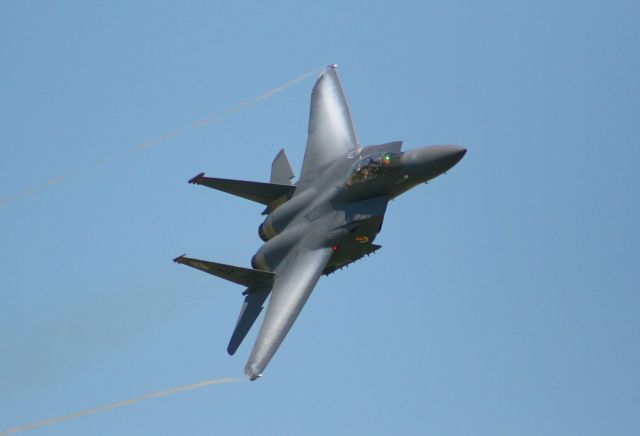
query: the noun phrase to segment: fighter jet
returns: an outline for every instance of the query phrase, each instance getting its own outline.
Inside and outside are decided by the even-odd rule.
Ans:
[[[264,243],[251,259],[251,268],[238,267],[181,256],[173,260],[246,287],[244,301],[227,349],[230,356],[235,353],[270,297],[263,322],[245,368],[245,374],[252,381],[260,377],[299,315],[320,277],[331,273],[379,250],[380,246],[373,243],[381,229],[388,202],[403,193],[444,173],[458,163],[466,153],[466,148],[453,145],[428,146],[402,152],[402,141],[361,147],[358,141],[345,95],[334,64],[322,70],[312,91],[306,148],[299,180],[292,184],[294,174],[284,150],[280,150],[272,163],[270,183],[207,177],[202,172],[191,179],[189,183],[205,186],[263,204],[266,217],[257,230]]]

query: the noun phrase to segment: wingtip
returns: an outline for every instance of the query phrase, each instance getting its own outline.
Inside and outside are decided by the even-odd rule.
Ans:
[[[337,69],[338,65],[336,64],[331,64],[327,66],[327,69]]]
[[[184,254],[179,256],[173,259],[173,262],[176,263],[183,263],[183,260],[186,255],[186,253]]]
[[[250,381],[254,381],[262,377],[263,375],[262,373],[256,364],[249,365],[249,363],[245,368],[245,375]]]

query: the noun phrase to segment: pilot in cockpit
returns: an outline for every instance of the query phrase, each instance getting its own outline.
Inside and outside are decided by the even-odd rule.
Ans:
[[[351,186],[370,180],[393,173],[398,167],[399,159],[398,153],[393,153],[387,152],[387,153],[365,156],[355,163],[351,170],[346,182],[347,186]]]

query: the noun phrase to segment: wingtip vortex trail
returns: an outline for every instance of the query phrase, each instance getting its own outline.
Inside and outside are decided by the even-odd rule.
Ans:
[[[237,104],[226,109],[217,114],[196,121],[191,124],[191,128],[197,128],[206,126],[217,122],[226,115],[234,113],[249,107],[261,101],[269,98],[281,92],[314,74],[321,72],[325,68],[316,68],[257,97]],[[80,170],[75,170],[68,174],[54,177],[43,183],[26,188],[16,194],[0,197],[0,208],[5,207],[15,202],[32,196],[39,193],[52,186],[61,184],[66,182],[83,172]],[[124,153],[133,153],[148,149],[159,144],[167,141],[185,132],[189,128],[178,128],[160,135],[155,136],[134,145],[125,150]],[[97,165],[110,164],[117,160],[125,159],[126,155],[119,158],[101,159],[95,163]]]
[[[209,379],[198,382],[153,392],[140,396],[108,404],[82,410],[72,413],[17,426],[0,431],[0,436],[10,435],[25,431],[52,425],[79,418],[139,403],[147,400],[169,396],[178,393],[206,387],[213,385],[226,384],[242,382],[246,382],[245,378],[235,377]]]

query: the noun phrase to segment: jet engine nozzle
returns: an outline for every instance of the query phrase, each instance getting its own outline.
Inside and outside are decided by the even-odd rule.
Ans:
[[[265,221],[259,225],[258,232],[259,238],[265,242],[266,242],[273,238],[276,234],[269,222]],[[267,224],[267,226],[264,225]]]
[[[282,232],[287,225],[294,219],[296,215],[312,201],[315,197],[315,189],[309,189],[300,195],[295,196],[280,206],[271,213],[258,228],[258,233],[261,239],[266,242]]]

